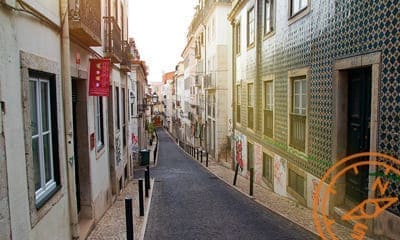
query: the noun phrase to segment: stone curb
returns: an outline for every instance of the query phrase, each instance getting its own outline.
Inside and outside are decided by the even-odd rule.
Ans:
[[[139,240],[143,240],[146,231],[148,218],[150,210],[152,198],[154,187],[155,179],[153,178],[154,179],[150,179],[150,186],[151,186],[148,199],[147,200],[147,205],[148,205],[145,211],[145,215],[144,217],[142,226],[140,231]]]

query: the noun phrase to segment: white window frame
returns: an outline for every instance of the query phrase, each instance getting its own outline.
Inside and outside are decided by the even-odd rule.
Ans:
[[[273,111],[274,104],[273,87],[273,82],[272,80],[270,81],[264,81],[264,90],[265,94],[264,103],[264,109],[267,110]],[[267,88],[268,84],[271,87]]]
[[[240,21],[236,23],[235,27],[236,31],[235,35],[236,39],[235,46],[236,55],[239,55],[241,52],[241,25]]]
[[[274,0],[265,0],[264,3],[264,34],[267,34],[273,31],[274,29]]]
[[[293,16],[305,9],[307,8],[308,4],[308,0],[290,0],[290,16]]]
[[[103,105],[104,107],[103,97],[99,96],[97,97],[95,97],[95,127],[96,145],[96,149],[97,151],[101,150],[104,146],[105,145],[104,138],[104,116]],[[101,100],[101,105],[100,103]]]
[[[307,98],[306,94],[307,90],[307,83],[306,76],[303,76],[300,78],[293,79],[292,88],[293,86],[293,97],[292,102],[293,100],[292,107],[292,113],[305,116],[306,115],[307,105]],[[297,83],[299,86],[299,92],[296,92],[296,87]],[[298,97],[299,101],[299,102],[296,101],[296,97]]]
[[[50,80],[38,77],[30,77],[30,84],[34,83],[36,87],[35,97],[36,99],[36,106],[30,106],[31,108],[36,107],[37,134],[33,135],[33,130],[32,133],[32,139],[38,139],[38,150],[40,178],[40,188],[36,190],[36,184],[35,187],[35,200],[36,204],[42,201],[56,188],[57,184],[55,179],[54,166],[53,150],[52,135],[52,129],[51,118],[52,114],[51,110],[50,89]],[[42,121],[43,123],[42,115],[43,115],[41,89],[43,83],[47,84],[47,97],[48,105],[47,103],[48,119],[48,130],[44,132]],[[49,146],[50,175],[51,173],[50,179],[46,182],[46,173],[44,146],[44,141],[43,139],[45,135],[49,136]],[[31,122],[33,119],[31,115]],[[32,150],[32,154],[34,154],[33,149]]]
[[[255,43],[255,10],[254,6],[250,8],[247,13],[247,46],[250,47]]]

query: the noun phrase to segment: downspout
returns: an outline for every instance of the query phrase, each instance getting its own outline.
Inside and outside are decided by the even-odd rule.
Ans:
[[[67,179],[69,203],[70,226],[72,239],[79,239],[79,233],[78,218],[75,182],[75,163],[73,143],[73,126],[72,115],[73,117],[72,108],[72,92],[70,68],[70,49],[68,9],[68,0],[60,0],[61,31],[61,73],[62,83],[63,103],[64,113],[65,147],[65,151],[67,163]]]
[[[232,102],[233,106],[232,117],[232,128],[231,147],[232,150],[232,147],[235,148],[234,142],[235,136],[236,116],[236,111],[237,111],[235,99],[235,91],[237,91],[237,88],[235,87],[236,79],[236,47],[235,49],[236,44],[237,44],[235,39],[236,29],[234,20],[233,18],[231,22],[232,30],[232,45],[231,43],[232,51],[232,84]],[[232,169],[234,169],[235,164],[234,160],[235,158],[235,154],[231,154],[232,160]]]
[[[256,17],[257,15],[255,22],[256,27],[255,30],[256,37],[255,41],[256,59],[256,76],[253,93],[254,93],[254,111],[256,115],[256,117],[252,116],[254,117],[254,122],[255,130],[256,134],[258,132],[261,136],[262,134],[262,126],[260,126],[260,122],[256,120],[259,119],[257,115],[259,115],[261,111],[256,111],[256,109],[261,109],[263,108],[259,106],[259,102],[257,96],[259,95],[256,93],[263,89],[262,88],[262,80],[261,83],[261,87],[260,84],[260,76],[261,54],[261,47],[263,32],[263,27],[261,24],[262,20],[262,16],[261,1],[257,1],[256,4]],[[258,129],[261,128],[261,134]]]
[[[206,153],[207,154],[208,154],[207,137],[208,137],[207,130],[207,91],[206,86],[204,86],[204,126],[204,142]],[[204,46],[205,44],[204,51],[204,72],[206,76],[207,74],[207,36],[207,29],[205,24],[203,22],[204,32]],[[205,80],[205,85],[208,85],[207,84],[207,82]],[[202,20],[204,21],[204,17]]]

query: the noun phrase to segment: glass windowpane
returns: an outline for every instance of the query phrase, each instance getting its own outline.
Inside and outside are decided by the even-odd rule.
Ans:
[[[41,175],[40,166],[39,147],[39,142],[38,138],[33,138],[32,141],[32,157],[34,169],[35,190],[35,191],[41,188]]]
[[[37,86],[36,81],[30,81],[30,113],[31,121],[32,135],[37,135],[38,133],[38,117],[37,110],[38,112],[37,105]]]
[[[48,82],[41,82],[41,98],[42,124],[42,131],[48,131],[49,129],[49,105],[48,86]]]
[[[45,171],[45,181],[47,182],[53,178],[52,173],[52,164],[51,149],[51,145],[50,134],[47,134],[43,135],[43,155]]]

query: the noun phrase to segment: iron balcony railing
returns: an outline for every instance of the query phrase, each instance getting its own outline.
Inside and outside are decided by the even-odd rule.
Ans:
[[[195,78],[195,86],[201,86],[203,77],[203,75],[196,75]]]
[[[216,80],[215,73],[209,73],[205,75],[205,82],[206,88],[215,88],[216,86]]]
[[[104,52],[106,57],[111,58],[111,61],[115,63],[117,62],[118,63],[122,61],[122,44],[121,46],[122,39],[121,34],[121,30],[117,23],[117,22],[114,17],[110,17],[108,16],[104,18],[105,42],[104,47]]]
[[[101,41],[101,0],[69,0],[69,29],[71,36],[81,42],[86,46],[101,46],[102,42]]]
[[[292,114],[290,114],[290,146],[296,149],[304,152],[305,150],[305,138],[306,120],[306,116],[302,115]]]
[[[120,66],[121,69],[125,71],[130,71],[131,65],[131,56],[132,56],[130,52],[130,45],[128,41],[127,40],[123,40],[125,41],[122,41],[122,58]]]

